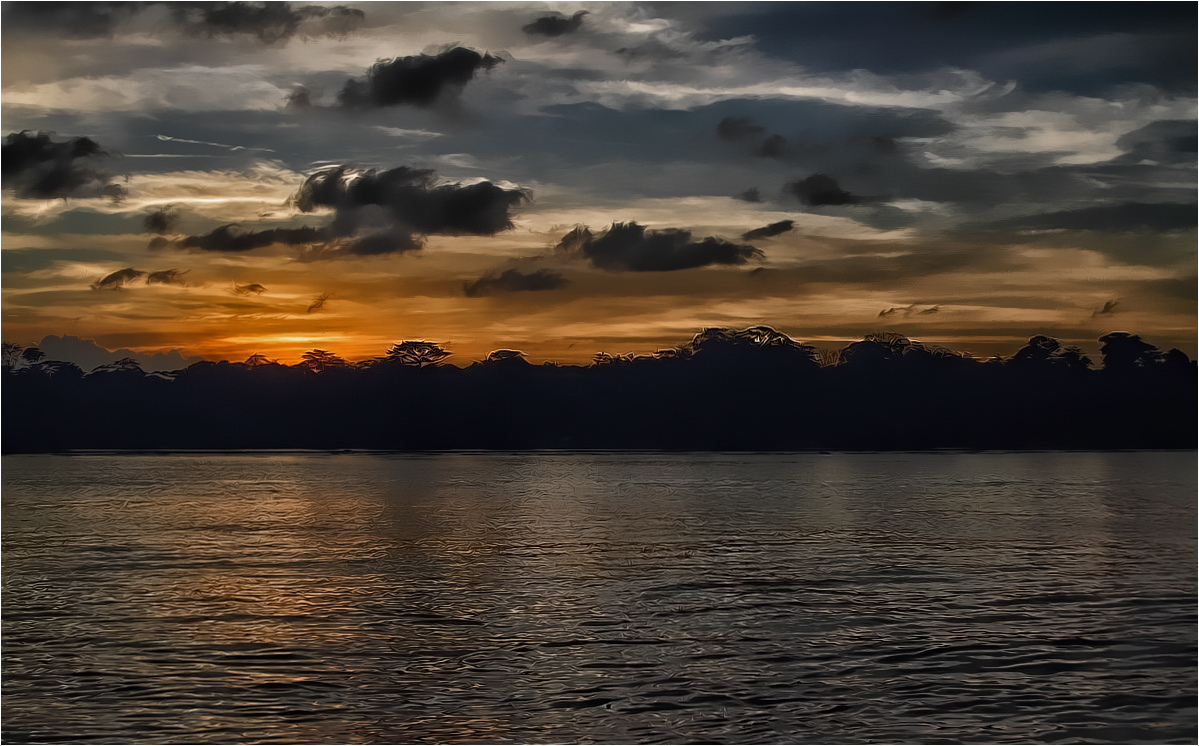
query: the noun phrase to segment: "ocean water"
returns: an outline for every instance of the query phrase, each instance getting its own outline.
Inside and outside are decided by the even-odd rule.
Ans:
[[[5,743],[1194,743],[1196,739],[1196,458],[1194,452],[833,454],[540,453],[377,454],[373,453],[258,453],[17,455],[3,457],[3,733]]]

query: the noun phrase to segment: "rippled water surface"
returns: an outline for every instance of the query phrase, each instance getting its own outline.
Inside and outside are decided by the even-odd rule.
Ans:
[[[1196,461],[1194,453],[755,454],[537,453],[370,454],[246,453],[7,456],[3,459],[3,727],[6,742],[151,743],[844,742],[1196,742]]]

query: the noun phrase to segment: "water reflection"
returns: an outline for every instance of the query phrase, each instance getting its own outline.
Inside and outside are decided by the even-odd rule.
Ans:
[[[1194,472],[1191,454],[455,454],[428,456],[377,454],[272,454],[4,457],[5,740],[252,742],[706,742],[919,740],[1161,740],[1194,738]]]

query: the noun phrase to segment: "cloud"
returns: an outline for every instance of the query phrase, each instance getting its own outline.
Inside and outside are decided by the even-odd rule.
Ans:
[[[940,312],[940,306],[936,305],[922,309],[919,309],[915,303],[904,307],[891,307],[879,312],[878,318],[887,318],[899,315],[905,316],[918,315],[931,315]]]
[[[1199,137],[1199,122],[1191,120],[1159,120],[1121,136],[1115,144],[1126,153],[1115,160],[1123,162],[1138,163],[1149,161],[1157,163],[1194,165]]]
[[[426,235],[491,235],[512,228],[510,209],[529,199],[526,190],[482,181],[467,184],[440,182],[433,170],[400,167],[384,171],[334,166],[309,175],[287,202],[304,214],[333,207],[332,221],[321,227],[282,227],[250,232],[237,223],[220,226],[207,234],[171,240],[159,237],[151,241],[151,249],[168,247],[215,252],[244,252],[273,245],[304,246],[300,259],[310,261],[346,256],[372,256],[421,250]]]
[[[145,232],[160,235],[173,233],[178,223],[179,218],[177,214],[173,212],[173,206],[168,205],[153,211],[143,219],[143,227]]]
[[[140,11],[150,3],[126,2],[23,2],[19,3],[5,3],[3,7],[3,23],[11,28],[15,26],[40,30],[51,29],[63,36],[74,38],[94,38],[111,36],[115,26],[119,21]]]
[[[463,47],[454,47],[437,55],[424,54],[377,61],[369,70],[365,81],[354,79],[347,81],[337,99],[341,106],[355,109],[409,105],[429,107],[438,102],[446,92],[461,89],[473,78],[478,70],[488,70],[503,62],[502,58]]]
[[[323,207],[332,207],[336,213],[327,231],[333,239],[343,239],[335,251],[359,255],[396,253],[421,249],[423,235],[492,235],[512,228],[510,209],[528,200],[528,192],[519,188],[499,186],[487,180],[471,184],[439,183],[433,170],[399,167],[384,171],[351,169],[345,165],[321,170],[309,176],[289,201],[301,211],[310,212]]]
[[[772,237],[792,230],[795,221],[789,220],[784,220],[770,224],[766,226],[748,231],[740,236],[744,240],[752,240]]]
[[[259,295],[267,291],[266,287],[258,283],[239,284],[235,282],[232,289],[233,293],[244,296],[252,294]]]
[[[310,212],[319,207],[333,207],[337,212],[333,227],[335,231],[344,231],[354,226],[357,212],[366,207],[380,207],[399,226],[415,234],[466,235],[491,235],[512,228],[509,210],[528,199],[527,191],[517,188],[507,188],[485,181],[468,184],[452,183],[438,184],[433,170],[400,167],[384,171],[371,170],[355,171],[343,165],[311,174],[292,198],[292,203],[303,212]]]
[[[755,123],[750,117],[726,117],[718,123],[716,130],[717,135],[720,139],[730,142],[740,142],[757,141],[750,152],[757,157],[774,158],[781,158],[787,154],[787,139],[778,133],[763,137],[767,129]]]
[[[311,313],[314,311],[318,311],[322,309],[328,300],[332,299],[332,293],[325,292],[313,300],[308,307],[306,312]]]
[[[350,34],[365,18],[363,11],[345,6],[326,7],[313,5],[296,7],[284,2],[72,2],[31,3],[5,3],[4,23],[73,38],[99,38],[112,36],[120,22],[156,6],[169,7],[171,21],[177,29],[191,36],[215,37],[242,34],[253,36],[265,44],[285,43],[298,34],[304,37],[338,37]]]
[[[546,269],[540,269],[530,273],[525,273],[515,269],[509,269],[498,275],[489,273],[471,282],[464,283],[464,290],[467,297],[478,297],[513,292],[553,290],[568,285],[569,281],[559,273]]]
[[[750,117],[726,117],[717,125],[716,132],[721,139],[732,142],[741,141],[757,137],[765,133],[765,128],[754,123]]]
[[[298,34],[309,37],[327,36],[338,37],[348,35],[366,19],[363,10],[341,6],[329,7],[310,5],[294,7],[289,3],[216,2],[212,3],[170,3],[172,17],[179,29],[192,36],[216,37],[242,34],[251,35],[266,45],[285,43]]]
[[[233,151],[250,150],[269,152],[276,152],[268,148],[234,145],[199,140],[179,138],[159,134],[155,136],[159,141],[204,145],[226,149]]]
[[[576,32],[582,25],[584,15],[588,15],[588,11],[578,11],[568,18],[557,15],[541,17],[525,26],[521,29],[527,34],[555,37]]]
[[[787,141],[784,136],[777,134],[773,134],[762,141],[754,150],[754,155],[765,158],[782,158],[788,153]]]
[[[14,188],[17,197],[29,199],[83,198],[108,197],[118,201],[127,194],[123,186],[113,183],[110,176],[97,171],[90,166],[95,160],[109,155],[99,144],[87,137],[77,137],[61,142],[53,142],[50,133],[22,131],[9,134],[2,148],[2,177],[4,186]]]
[[[1196,227],[1196,204],[1152,204],[1128,202],[1116,205],[1105,205],[1025,216],[991,223],[991,227],[1031,230],[1089,230],[1114,233],[1139,231],[1162,232],[1192,229]]]
[[[147,273],[131,268],[126,268],[113,272],[94,282],[90,287],[94,290],[117,290],[137,279],[145,275]]]
[[[1116,313],[1116,308],[1119,304],[1119,300],[1112,299],[1105,302],[1101,309],[1096,310],[1091,314],[1092,318],[1102,315],[1107,315]]]
[[[751,246],[735,244],[715,237],[708,237],[693,242],[690,231],[679,229],[648,230],[634,222],[612,224],[610,228],[596,236],[585,226],[579,226],[562,238],[558,245],[558,250],[586,258],[593,266],[610,271],[669,271],[714,265],[740,265],[763,256],[761,251]]]
[[[757,187],[752,187],[734,196],[737,199],[751,203],[758,203],[762,202],[760,191]]]
[[[180,278],[184,275],[191,271],[187,270],[182,271],[174,269],[168,269],[149,273],[146,278],[146,284],[184,285],[188,284]]]
[[[835,206],[859,204],[868,200],[861,197],[853,195],[841,188],[834,178],[821,174],[816,174],[797,181],[788,183],[784,187],[784,192],[792,194],[803,203],[810,206]]]
[[[158,238],[151,242],[151,248],[162,248],[166,246],[212,252],[239,253],[278,244],[287,245],[304,245],[329,241],[329,234],[325,229],[307,227],[295,228],[278,228],[261,231],[246,231],[238,224],[228,224],[219,227],[207,234],[196,236],[190,236],[174,241]]]

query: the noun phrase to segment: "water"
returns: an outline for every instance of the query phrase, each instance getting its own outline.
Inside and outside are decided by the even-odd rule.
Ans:
[[[282,453],[6,456],[3,460],[3,727],[7,743],[527,743],[1196,742],[1196,455],[1157,453],[838,454],[461,453],[430,455]]]

